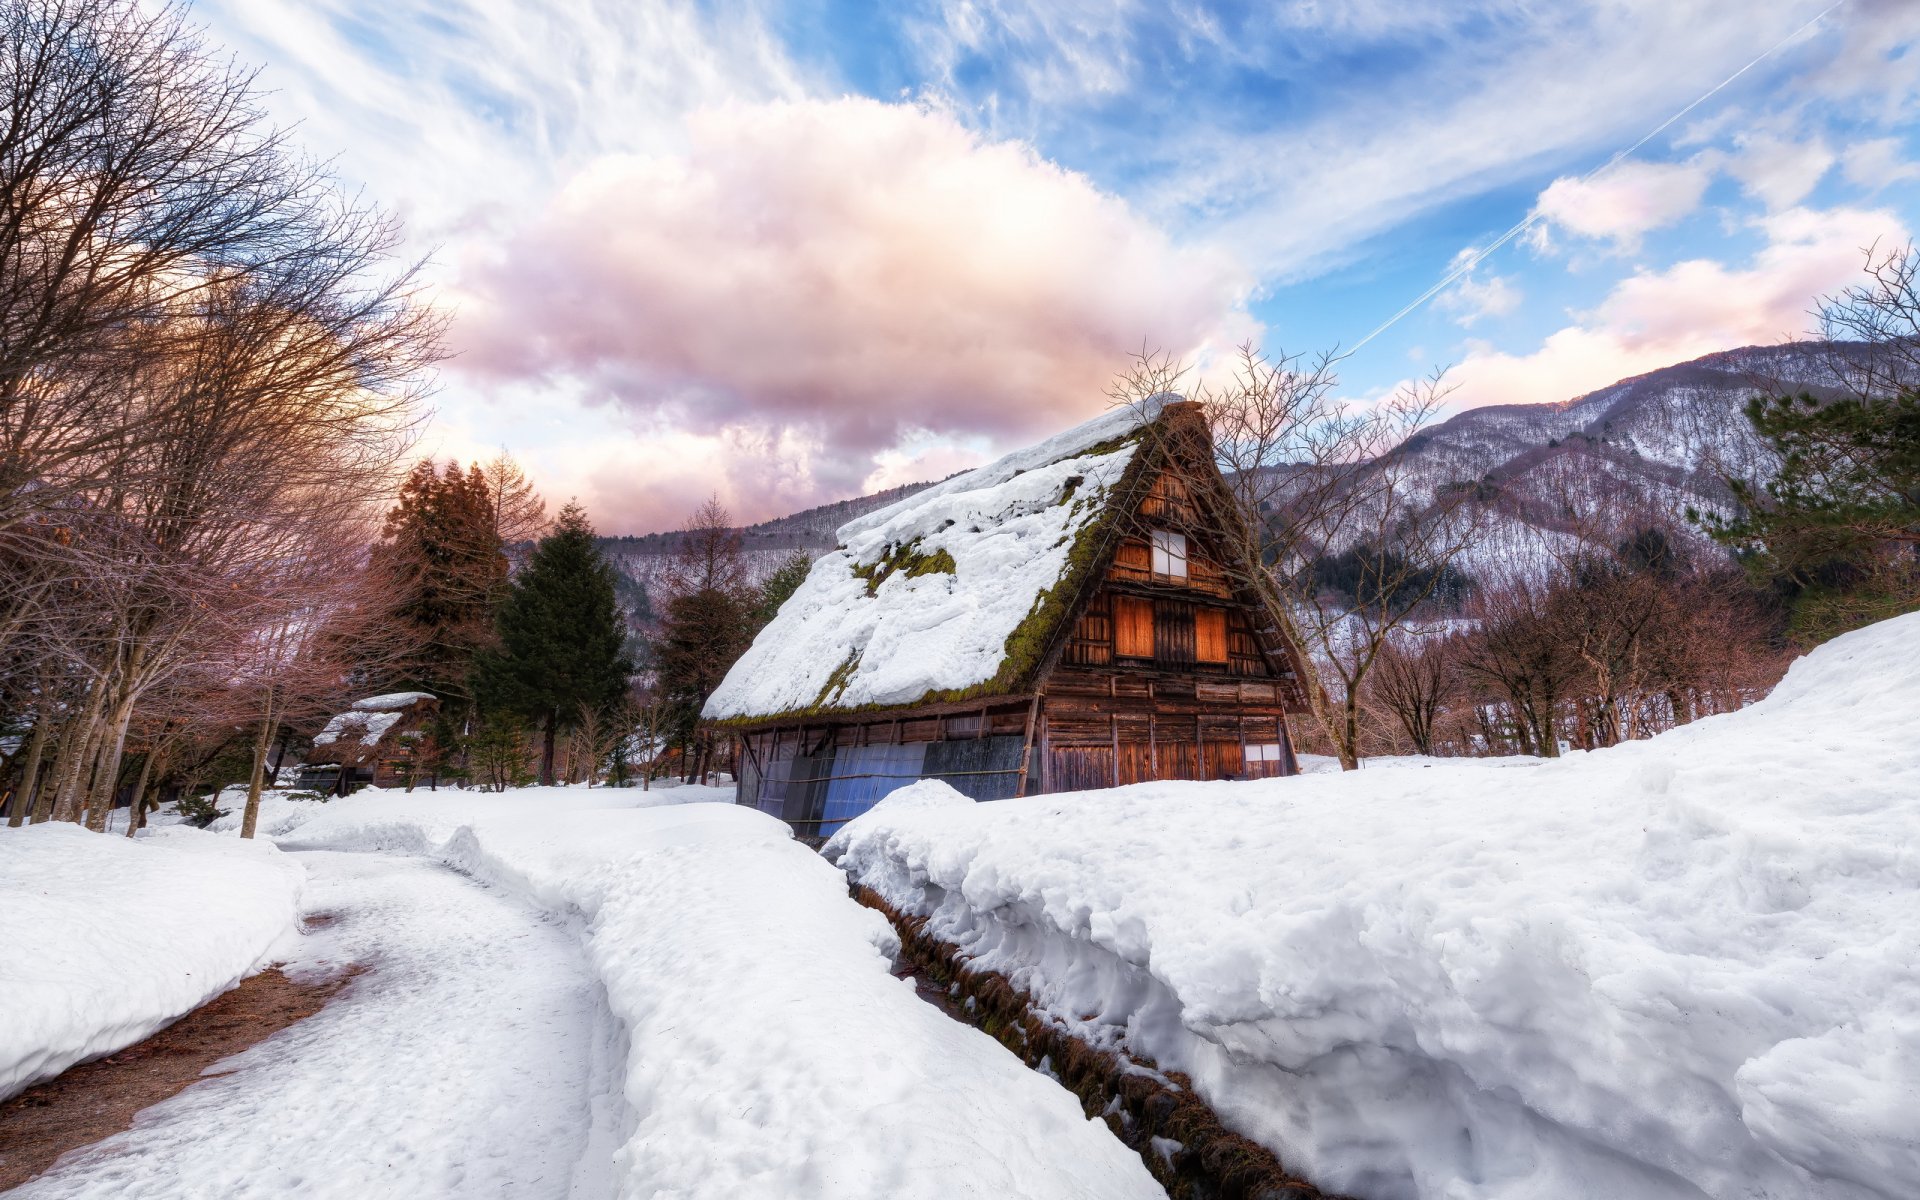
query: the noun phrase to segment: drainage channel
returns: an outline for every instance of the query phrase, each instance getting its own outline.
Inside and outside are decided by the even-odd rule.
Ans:
[[[924,919],[902,914],[869,888],[853,886],[854,900],[883,914],[900,934],[904,977],[911,978],[919,995],[954,1019],[980,1028],[1033,1068],[1075,1094],[1089,1118],[1101,1118],[1117,1138],[1136,1152],[1173,1200],[1352,1200],[1324,1193],[1289,1171],[1269,1149],[1227,1129],[1181,1073],[1161,1073],[1151,1064],[1095,1048],[1040,1017],[1029,997],[999,974],[968,967],[959,948],[927,934]]]

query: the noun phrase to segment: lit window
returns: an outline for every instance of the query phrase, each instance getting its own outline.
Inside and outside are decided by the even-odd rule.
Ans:
[[[1188,576],[1188,557],[1187,540],[1184,535],[1168,531],[1156,530],[1152,532],[1152,574],[1183,579]]]

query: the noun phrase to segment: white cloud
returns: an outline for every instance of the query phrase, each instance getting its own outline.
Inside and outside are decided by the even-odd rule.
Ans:
[[[727,101],[789,98],[824,86],[790,57],[753,0],[715,16],[693,0],[637,0],[615,4],[585,0],[385,0],[375,8],[360,0],[196,0],[192,12],[244,62],[260,63],[276,119],[301,123],[296,139],[406,218],[417,245],[425,247],[489,234],[541,200],[570,164],[610,151],[671,147],[684,111]]]
[[[1213,221],[1222,240],[1246,247],[1263,271],[1298,280],[1353,254],[1361,241],[1438,206],[1531,177],[1543,161],[1599,161],[1680,111],[1828,6],[1829,0],[1780,0],[1759,10],[1715,0],[1617,0],[1552,6],[1495,4],[1449,6],[1447,30],[1425,30],[1420,64],[1389,77],[1332,74],[1314,82],[1325,104],[1257,133],[1230,122],[1214,128],[1179,125],[1172,146],[1155,147],[1177,164],[1144,193],[1157,210]],[[1405,18],[1413,31],[1432,18],[1428,6],[1399,6],[1429,14]],[[1807,53],[1830,53],[1830,38]]]
[[[1920,98],[1920,7],[1908,0],[1850,0],[1833,14],[1832,23],[1840,29],[1840,44],[1836,52],[1816,70],[1810,82],[1821,94],[1867,105],[1865,115],[1888,125],[1897,124],[1911,117]]]
[[[1776,342],[1809,331],[1809,310],[1820,298],[1856,281],[1863,262],[1862,249],[1877,240],[1902,242],[1910,235],[1900,218],[1886,211],[1791,209],[1756,222],[1767,243],[1744,268],[1704,259],[1683,261],[1661,271],[1639,271],[1617,284],[1593,310],[1546,338],[1535,352],[1516,355],[1476,342],[1449,377],[1458,386],[1455,401],[1466,406],[1567,400],[1623,378],[1720,350]]]
[[[481,389],[539,380],[608,401],[641,427],[722,440],[738,450],[756,438],[775,447],[797,493],[818,500],[846,494],[892,462],[874,457],[928,433],[1020,442],[1085,418],[1104,406],[1103,388],[1129,352],[1146,343],[1182,355],[1233,343],[1254,329],[1241,306],[1252,282],[1240,267],[1209,248],[1183,247],[1086,179],[1041,160],[1023,144],[983,140],[940,112],[855,98],[714,109],[688,119],[686,154],[602,157],[573,178],[537,222],[469,263],[464,275],[458,377]],[[744,477],[764,471],[760,453],[713,457],[720,489],[747,495]]]
[[[1623,250],[1637,249],[1643,235],[1681,220],[1697,208],[1714,174],[1709,160],[1703,156],[1683,163],[1623,162],[1590,179],[1564,177],[1557,179],[1540,194],[1535,210],[1549,222],[1582,238],[1609,240]]]
[[[1802,202],[1838,159],[1820,136],[1802,140],[1762,134],[1741,139],[1739,152],[1729,160],[1728,169],[1740,181],[1747,192],[1761,200],[1771,212],[1786,209]]]
[[[1841,154],[1842,175],[1853,186],[1872,192],[1893,184],[1920,178],[1920,165],[1905,158],[1905,147],[1899,138],[1887,137],[1858,142],[1847,147]]]
[[[1512,276],[1488,275],[1484,280],[1471,270],[1435,300],[1437,308],[1453,313],[1456,323],[1467,329],[1483,319],[1507,315],[1516,310],[1525,297]],[[1457,253],[1449,269],[1456,269],[1479,252],[1475,247],[1469,247]]]

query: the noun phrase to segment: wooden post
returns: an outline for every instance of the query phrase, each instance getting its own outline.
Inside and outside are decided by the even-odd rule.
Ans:
[[[1046,714],[1043,709],[1039,718],[1039,740],[1040,792],[1049,791],[1052,783],[1050,764],[1050,740]]]
[[[1030,764],[1033,757],[1035,729],[1040,703],[1040,693],[1036,692],[1030,703],[1025,725],[1022,753],[1016,783],[1016,798],[1025,796]]]

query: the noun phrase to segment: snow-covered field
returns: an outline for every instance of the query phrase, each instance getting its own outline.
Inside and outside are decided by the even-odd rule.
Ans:
[[[304,873],[271,845],[210,837],[190,829],[160,830],[138,840],[97,834],[65,822],[0,830],[0,1099],[81,1061],[127,1046],[234,985],[283,951],[294,935]]]
[[[1228,1123],[1271,1146],[1320,1185],[1379,1200],[1740,1197],[1910,1200],[1920,1189],[1920,613],[1842,637],[1799,663],[1764,703],[1615,749],[1549,761],[1439,761],[1394,769],[1245,783],[1171,783],[976,805],[937,783],[916,784],[840,831],[826,852],[853,876],[1021,985],[1086,1036],[1187,1072]]]
[[[731,789],[678,788],[662,791],[561,788],[506,793],[368,791],[324,804],[269,798],[260,827],[289,851],[378,851],[435,858],[576,928],[621,1040],[618,1093],[608,1097],[609,1143],[589,1152],[611,1157],[611,1194],[635,1197],[892,1197],[920,1195],[1114,1198],[1160,1195],[1138,1158],[1080,1112],[1077,1101],[979,1032],[951,1021],[890,973],[894,935],[883,919],[849,901],[844,876],[792,839],[783,823],[734,805],[685,801],[731,800]]]

